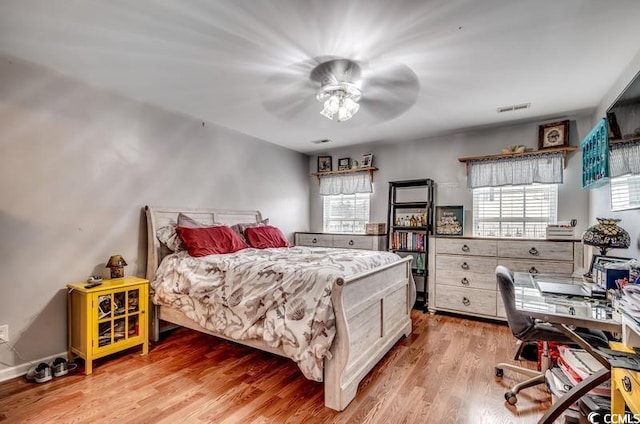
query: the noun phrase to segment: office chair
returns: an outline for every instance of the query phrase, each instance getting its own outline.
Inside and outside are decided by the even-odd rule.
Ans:
[[[530,378],[513,386],[505,395],[505,400],[512,405],[517,404],[517,395],[522,389],[545,383],[545,373],[549,365],[548,347],[546,342],[555,342],[567,344],[575,344],[569,337],[550,324],[537,321],[531,317],[517,310],[515,306],[515,290],[512,273],[505,266],[498,266],[495,271],[499,290],[506,312],[508,325],[515,338],[521,341],[521,346],[528,342],[543,342],[543,349],[541,371],[534,370],[506,363],[497,364],[495,368],[495,376],[502,377],[504,369],[520,373],[530,377]],[[608,347],[607,337],[602,331],[581,328],[576,329],[576,333],[592,346]]]

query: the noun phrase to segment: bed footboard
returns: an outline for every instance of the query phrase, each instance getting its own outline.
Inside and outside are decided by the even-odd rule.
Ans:
[[[368,272],[356,275],[344,280],[340,279],[334,283],[332,298],[336,319],[337,333],[331,349],[333,358],[325,361],[325,406],[338,411],[343,411],[355,396],[359,383],[400,338],[411,334],[412,324],[410,313],[415,301],[416,291],[411,272],[411,256],[400,261]]]

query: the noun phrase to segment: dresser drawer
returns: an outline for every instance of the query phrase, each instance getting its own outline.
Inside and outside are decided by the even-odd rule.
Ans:
[[[322,234],[304,233],[296,233],[295,242],[296,245],[315,247],[333,247],[333,235]]]
[[[507,267],[512,272],[528,272],[534,274],[564,274],[569,275],[573,273],[573,262],[550,261],[536,260],[504,259],[498,259],[498,264]]]
[[[553,260],[569,261],[573,262],[573,242],[522,240],[514,241],[498,240],[498,256],[506,258],[548,259]]]
[[[485,290],[469,288],[461,288],[446,286],[436,286],[436,307],[439,308],[454,310],[463,313],[479,314],[483,315],[492,316],[496,316],[496,291]]]
[[[351,248],[358,249],[377,250],[377,246],[374,246],[374,241],[378,241],[376,237],[367,236],[345,235],[333,235],[333,247],[340,248]]]
[[[497,250],[497,240],[482,240],[460,239],[440,238],[436,238],[436,254],[456,254],[465,255],[496,256]]]
[[[496,310],[496,314],[497,316],[502,318],[506,318],[506,311],[500,293],[497,294]]]
[[[496,263],[496,258],[455,255],[436,255],[436,284],[463,287],[479,288],[492,290],[496,290],[496,280],[495,273]]]

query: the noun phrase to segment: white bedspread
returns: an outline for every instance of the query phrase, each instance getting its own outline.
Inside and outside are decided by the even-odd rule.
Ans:
[[[335,334],[335,319],[331,298],[332,285],[336,278],[349,276],[400,260],[398,255],[388,252],[321,248],[294,247],[266,249],[245,249],[232,254],[216,255],[194,258],[183,251],[164,258],[151,285],[154,290],[153,302],[181,310],[186,316],[208,329],[238,340],[262,337],[271,347],[282,347],[286,355],[295,361],[308,379],[322,381],[323,358],[331,356],[329,350]]]

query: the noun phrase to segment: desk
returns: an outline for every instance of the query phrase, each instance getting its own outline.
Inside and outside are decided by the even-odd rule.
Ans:
[[[539,421],[539,423],[552,423],[572,404],[595,387],[609,379],[611,375],[611,371],[609,363],[594,351],[588,343],[572,330],[571,326],[588,328],[620,333],[621,327],[620,318],[613,311],[609,303],[605,300],[557,295],[541,294],[536,285],[535,280],[571,284],[581,284],[582,280],[577,278],[524,273],[515,273],[514,277],[516,309],[523,312],[532,317],[549,323],[564,333],[577,344],[588,352],[602,364],[604,368],[578,384],[555,403]]]

